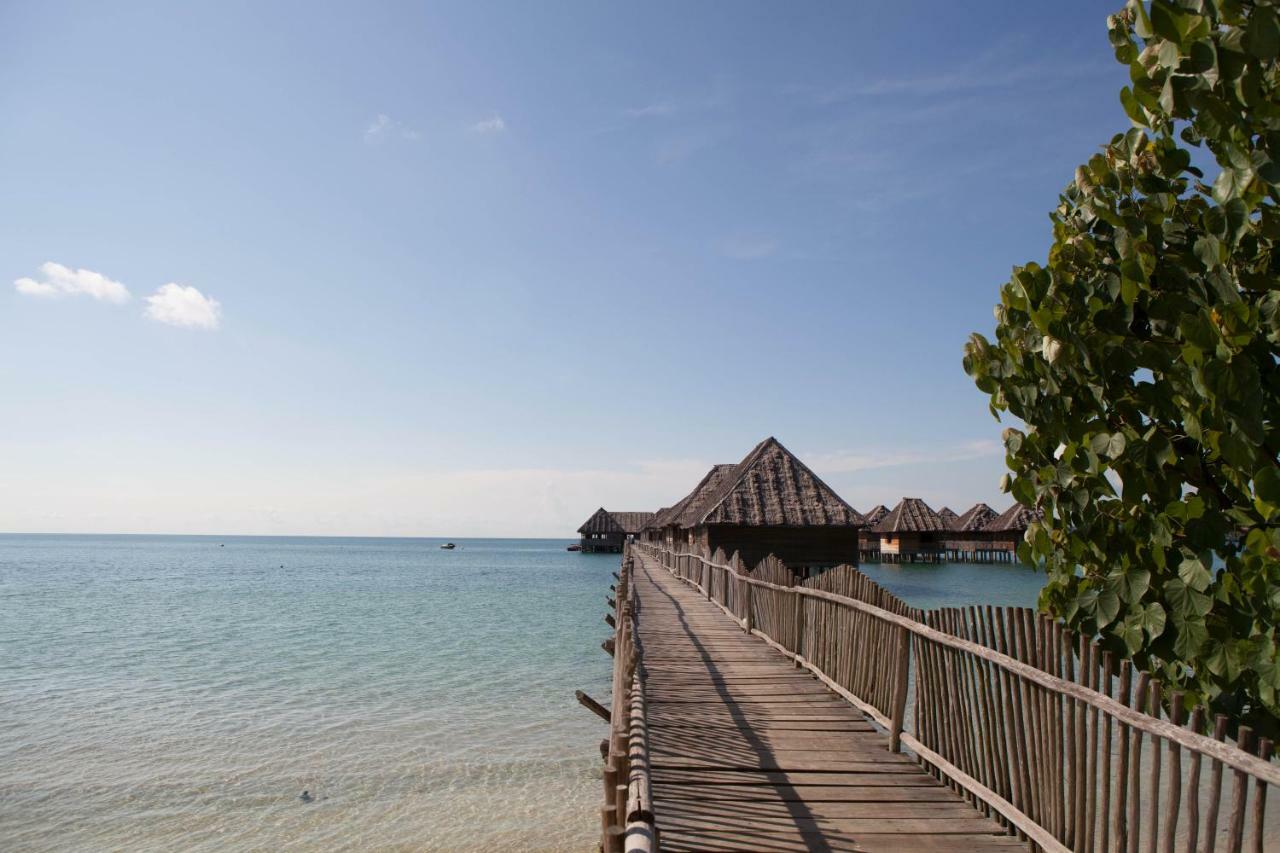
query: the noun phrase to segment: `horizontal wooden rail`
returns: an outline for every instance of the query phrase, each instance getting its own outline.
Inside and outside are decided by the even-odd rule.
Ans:
[[[614,636],[601,645],[614,657],[612,709],[607,710],[592,701],[592,710],[610,722],[610,736],[603,748],[606,763],[603,774],[604,803],[601,809],[601,850],[607,853],[651,853],[657,849],[657,837],[652,806],[644,679],[643,652],[636,640],[636,602],[632,579],[634,559],[626,548],[614,599],[607,599],[608,606],[616,610],[617,618],[606,614],[606,620],[615,630]]]
[[[823,591],[799,586],[788,587],[742,575],[741,579],[751,586],[827,601],[862,612],[943,646],[974,655],[1039,686],[1086,703],[1130,726],[1171,741],[1273,785],[1280,785],[1280,768],[1239,750],[1231,745],[1154,718],[1121,704],[1108,696],[1057,677],[987,647],[933,628],[911,619],[854,599]],[[710,568],[732,572],[732,567],[713,563],[697,554],[687,554]]]

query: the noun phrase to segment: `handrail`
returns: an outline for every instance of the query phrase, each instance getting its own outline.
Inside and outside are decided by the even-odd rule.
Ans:
[[[788,587],[742,575],[738,576],[749,585],[828,601],[858,610],[941,645],[977,656],[1037,685],[1086,703],[1133,727],[1169,740],[1274,785],[1280,785],[1280,768],[1225,743],[1182,728],[1134,710],[1101,693],[1055,676],[982,645],[955,636],[879,607],[844,596],[800,586]],[[680,554],[698,560],[711,568],[733,572],[733,567],[715,563],[691,552]]]
[[[614,663],[610,736],[602,747],[605,763],[603,775],[604,803],[601,809],[602,826],[601,849],[605,853],[652,853],[657,847],[652,802],[644,678],[643,650],[636,640],[636,610],[637,598],[632,581],[634,561],[628,544],[624,550],[614,604],[617,612],[613,645]]]
[[[693,550],[678,551],[641,542],[635,544],[757,636],[790,658],[890,732],[890,749],[903,744],[936,773],[1044,850],[1090,849],[1134,849],[1142,833],[1150,850],[1162,838],[1161,849],[1212,847],[1218,824],[1224,766],[1235,772],[1226,850],[1239,851],[1244,840],[1249,778],[1253,778],[1253,850],[1263,849],[1266,787],[1280,784],[1280,768],[1270,761],[1271,741],[1259,738],[1256,756],[1247,750],[1253,733],[1241,725],[1239,745],[1223,742],[1227,719],[1219,715],[1213,738],[1200,733],[1205,715],[1198,709],[1185,729],[1181,693],[1171,694],[1170,721],[1160,719],[1160,683],[1139,672],[1136,694],[1129,705],[1131,667],[1127,660],[1120,666],[1119,699],[1113,698],[1112,659],[1084,638],[1079,638],[1079,673],[1070,633],[1028,611],[1006,609],[1008,636],[1004,620],[951,610],[904,615],[844,594],[752,578],[735,554],[731,566]],[[882,603],[897,602],[852,568],[853,585],[843,588]],[[1200,826],[1200,763],[1211,761],[1207,816]],[[911,731],[903,731],[908,679],[913,681],[917,708]],[[789,569],[771,557],[756,568],[787,580]],[[1190,782],[1181,775],[1181,749],[1190,751]],[[1161,755],[1168,751],[1169,773],[1161,786]],[[1179,802],[1185,784],[1187,810],[1180,827]],[[1001,649],[950,632],[960,629]],[[1151,738],[1151,751],[1143,758],[1143,736]],[[839,612],[858,614],[842,621],[830,617]],[[1005,646],[1034,664],[1004,653]],[[1146,824],[1138,825],[1146,802]],[[1145,787],[1138,774],[1149,774]]]

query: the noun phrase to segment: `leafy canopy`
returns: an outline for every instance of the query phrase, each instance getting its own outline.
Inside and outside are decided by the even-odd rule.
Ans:
[[[1275,0],[1134,0],[1107,21],[1111,46],[1131,76],[1119,99],[1133,126],[1080,166],[1052,215],[1054,241],[1046,264],[1017,267],[1001,291],[994,342],[974,333],[965,347],[964,367],[990,399],[993,415],[1008,411],[1026,425],[1004,430],[1008,467],[1004,487],[1020,502],[1044,512],[1019,549],[1024,559],[1044,565],[1049,575],[1039,606],[1189,691],[1189,697],[1273,734],[1280,725],[1280,677],[1276,630],[1280,609],[1280,430],[1275,421],[1280,408],[1280,257],[1280,194],[1280,11]],[[1218,169],[1210,185],[1192,162],[1191,149],[1207,149]]]

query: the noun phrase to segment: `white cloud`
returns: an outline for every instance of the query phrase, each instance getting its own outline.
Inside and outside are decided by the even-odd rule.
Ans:
[[[14,280],[15,290],[25,295],[48,298],[55,298],[68,295],[85,294],[95,299],[119,304],[128,301],[130,297],[128,289],[122,283],[110,279],[100,273],[85,269],[73,269],[54,262],[44,262],[39,268],[40,281],[26,276]]]
[[[739,235],[722,241],[719,248],[722,255],[735,260],[756,260],[766,258],[776,253],[779,245],[777,241],[768,237]]]
[[[495,113],[490,117],[473,124],[470,129],[472,132],[482,134],[492,134],[506,132],[507,126],[503,118],[499,115]]]
[[[636,108],[630,108],[623,110],[623,115],[629,118],[640,118],[663,117],[671,116],[677,112],[677,105],[669,101],[660,101]]]
[[[167,283],[147,298],[146,316],[155,321],[175,326],[201,328],[213,330],[219,327],[221,316],[220,302],[204,295],[196,287]]]
[[[367,144],[379,143],[389,137],[397,136],[410,141],[418,141],[422,135],[417,131],[406,126],[401,122],[384,113],[379,113],[364,131],[364,138]]]

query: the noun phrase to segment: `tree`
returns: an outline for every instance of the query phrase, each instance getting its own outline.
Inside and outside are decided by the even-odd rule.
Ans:
[[[1052,215],[1054,241],[1045,265],[1016,266],[996,308],[995,342],[975,333],[965,346],[964,367],[991,400],[992,414],[1011,413],[1026,425],[1003,432],[1010,473],[1002,484],[1018,501],[1044,512],[1019,549],[1023,559],[1043,565],[1049,576],[1039,606],[1187,691],[1188,697],[1273,734],[1280,728],[1280,674],[1276,629],[1280,608],[1280,425],[1280,372],[1276,358],[1280,339],[1280,97],[1280,17],[1275,0],[1134,0],[1108,20],[1110,43],[1133,81],[1119,96],[1132,125],[1079,168]],[[1218,171],[1209,186],[1190,149],[1208,150]]]

